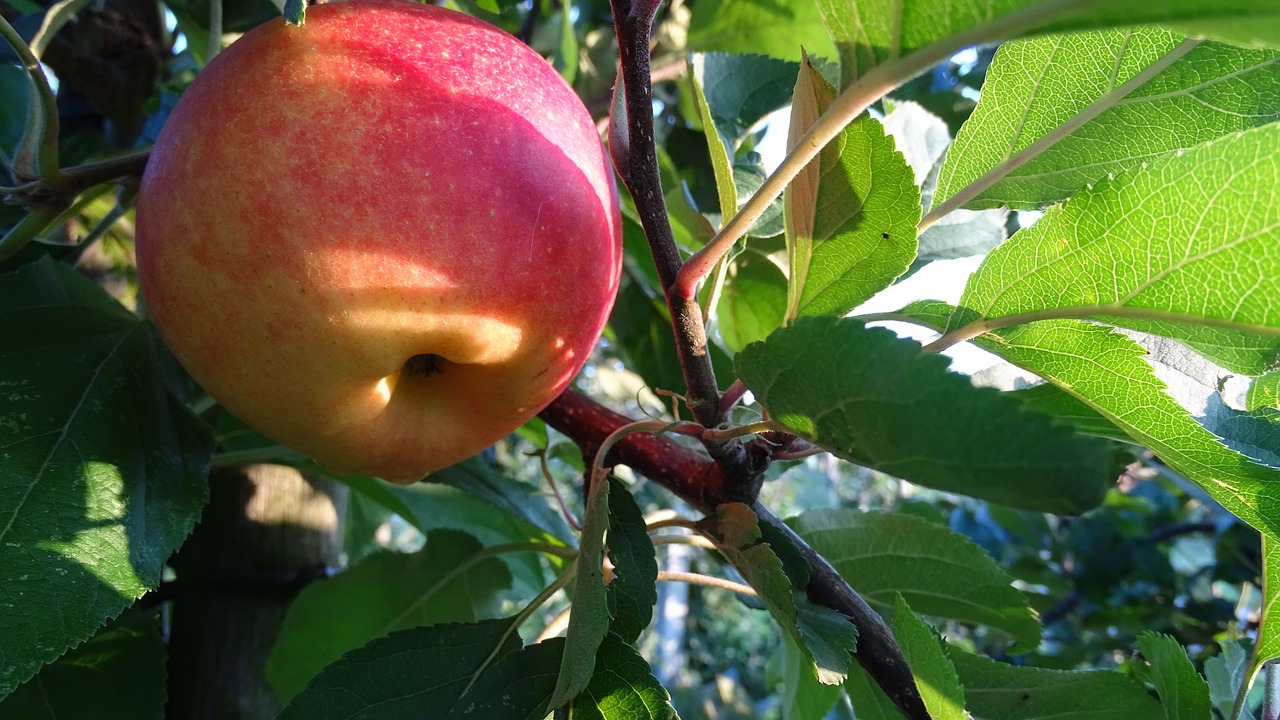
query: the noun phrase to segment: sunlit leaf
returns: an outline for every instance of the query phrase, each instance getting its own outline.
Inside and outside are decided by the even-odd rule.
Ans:
[[[1086,185],[1180,149],[1280,119],[1280,53],[1244,49],[1207,41],[1189,52],[1130,94],[1012,171],[965,206],[979,208],[997,207],[1038,208],[1068,197]],[[1040,38],[1003,44],[993,61],[977,107],[960,132],[939,177],[936,202],[947,200],[962,188],[1031,146],[1180,46],[1186,38],[1163,29],[1146,27]]]
[[[900,593],[895,598],[894,614],[891,627],[915,678],[916,686],[927,709],[934,720],[967,720],[968,716],[964,708],[964,690],[961,686],[954,667],[949,659],[942,639],[933,628],[915,615]]]
[[[768,3],[746,2],[739,0],[709,0],[695,4],[689,31],[689,45],[691,49],[708,51],[717,50],[732,53],[759,53],[787,60],[799,60],[801,47],[814,54],[829,57],[834,56],[834,49],[816,5],[810,0],[774,0]]]
[[[648,664],[635,648],[611,635],[600,646],[596,661],[596,671],[586,689],[574,699],[571,716],[577,720],[679,720],[675,710],[671,705],[668,693],[653,675]]]

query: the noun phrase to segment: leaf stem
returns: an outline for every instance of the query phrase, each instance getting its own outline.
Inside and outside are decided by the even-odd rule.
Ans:
[[[703,431],[701,435],[704,439],[711,439],[722,440],[736,438],[766,432],[774,432],[791,433],[786,428],[772,419],[768,419],[724,429],[708,429]]]
[[[56,190],[65,190],[67,183],[59,168],[58,140],[59,132],[59,118],[55,96],[36,55],[7,20],[0,16],[0,35],[12,48],[19,57],[36,91],[37,103],[32,106],[28,122],[13,159],[15,173],[22,179],[37,177],[47,186]]]
[[[463,697],[469,692],[486,669],[491,665],[500,649],[506,642],[507,638],[532,616],[532,614],[558,592],[568,585],[576,573],[576,560],[559,575],[518,613],[513,617],[510,625],[492,651],[478,667],[468,683],[458,697]]]
[[[1074,116],[1024,149],[993,168],[948,199],[934,207],[922,218],[917,227],[917,232],[922,232],[944,216],[970,202],[1001,180],[1112,107],[1202,43],[1200,39],[1187,39],[1117,88],[1100,97],[1080,111]]]
[[[25,217],[0,238],[0,263],[18,252],[49,225],[60,213],[56,207],[34,207],[29,210]]]
[[[658,571],[657,582],[682,582],[727,590],[749,597],[759,597],[754,589],[747,585],[722,578],[696,573],[676,571]]]

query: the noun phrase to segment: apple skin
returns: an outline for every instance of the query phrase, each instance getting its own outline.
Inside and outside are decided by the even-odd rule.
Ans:
[[[314,6],[300,28],[273,21],[236,40],[200,73],[165,123],[142,180],[137,203],[137,257],[142,289],[157,328],[185,368],[223,406],[264,435],[339,472],[363,473],[406,483],[475,454],[513,431],[562,392],[585,362],[607,319],[620,280],[621,238],[617,193],[594,123],[576,95],[541,57],[505,32],[461,13],[395,0],[355,0]]]

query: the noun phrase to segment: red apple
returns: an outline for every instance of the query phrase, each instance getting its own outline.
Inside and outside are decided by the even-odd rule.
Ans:
[[[513,431],[562,392],[583,365],[606,321],[620,279],[621,241],[616,190],[593,121],[575,94],[542,58],[511,36],[472,17],[439,8],[397,1],[356,0],[312,7],[300,28],[276,20],[247,33],[211,62],[181,98],[160,134],[142,182],[137,205],[138,266],[145,298],[160,332],[184,366],[223,406],[265,435],[334,469],[409,481],[473,455]]]

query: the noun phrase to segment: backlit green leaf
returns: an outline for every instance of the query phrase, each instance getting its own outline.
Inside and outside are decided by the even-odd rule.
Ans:
[[[172,398],[163,381],[153,330],[98,287],[68,267],[46,259],[0,277],[0,433],[0,649],[0,699],[33,676],[40,667],[86,639],[158,582],[165,562],[192,530],[207,499],[207,475],[213,440],[206,426]]]
[[[1280,123],[1230,136],[1159,160],[1075,195],[1067,204],[1051,208],[1039,221],[991,252],[970,280],[950,329],[1003,316],[1019,316],[1031,320],[1046,317],[1130,317],[1207,325],[1272,336],[1280,335],[1280,207],[1273,190],[1280,182]]]
[[[964,707],[964,691],[959,682],[955,669],[949,659],[942,640],[935,630],[915,615],[900,593],[895,597],[895,609],[891,627],[915,678],[916,686],[933,720],[968,720]]]
[[[1280,409],[1280,371],[1272,371],[1254,379],[1250,385],[1246,395],[1245,406],[1247,410],[1255,410],[1263,408],[1271,408]]]
[[[1230,0],[1209,4],[1196,0],[1174,0],[1158,3],[1130,0],[1087,3],[1070,0],[994,0],[982,3],[958,3],[942,0],[818,0],[821,14],[837,47],[842,69],[842,88],[879,65],[897,59],[947,37],[963,33],[963,40],[956,44],[956,51],[969,44],[1058,32],[1069,32],[1154,23],[1232,22],[1232,27],[1275,27],[1280,10],[1271,0]]]
[[[773,417],[794,432],[848,460],[923,485],[1024,508],[1059,513],[1079,513],[1098,504],[1110,482],[1108,448],[994,390],[973,387],[967,378],[947,371],[947,358],[922,353],[918,344],[898,338],[886,329],[869,329],[855,319],[802,318],[791,326],[773,333],[765,342],[748,346],[736,357],[738,374]]]
[[[1043,150],[965,205],[977,208],[999,207],[1036,208],[1064,199],[1086,185],[1158,157],[1223,136],[1280,119],[1280,54],[1207,42],[1196,47],[1096,117]],[[995,56],[979,104],[961,130],[939,176],[936,202],[947,200],[963,188],[1048,135],[1178,47],[1186,38],[1159,28],[1145,27],[1048,37],[1003,44]]]
[[[983,625],[1015,639],[1015,651],[1032,649],[1040,643],[1040,626],[1024,595],[1012,586],[1013,579],[979,546],[944,527],[912,515],[871,513],[843,510],[810,510],[788,521],[798,534],[826,558],[874,609],[886,614],[894,609],[895,597],[901,595],[916,611],[927,615]]]
[[[729,349],[735,352],[753,342],[761,341],[782,325],[786,306],[787,279],[784,271],[768,257],[749,249],[736,257],[730,265],[728,280],[719,299],[716,316],[721,339]]]
[[[612,619],[611,630],[625,642],[634,642],[641,632],[649,625],[657,598],[656,581],[658,570],[655,551],[640,509],[628,489],[618,480],[610,478],[607,552],[614,568],[614,576],[608,587],[608,606]]]
[[[266,675],[283,703],[294,697],[320,670],[349,651],[398,629],[449,622],[469,622],[497,614],[497,593],[510,586],[511,576],[498,558],[485,556],[481,545],[474,538],[452,530],[436,530],[428,536],[426,545],[416,553],[379,552],[366,557],[359,564],[327,581],[308,585],[290,607],[276,645],[267,661]]]

